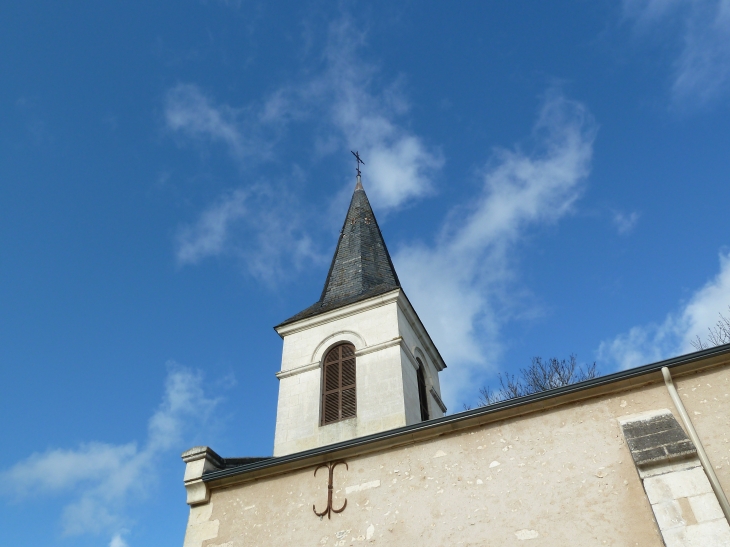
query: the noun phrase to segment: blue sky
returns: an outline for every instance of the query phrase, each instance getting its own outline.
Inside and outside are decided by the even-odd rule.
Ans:
[[[477,387],[529,364],[531,356],[578,356],[579,362],[596,362],[604,373],[685,353],[730,304],[730,152],[730,3],[726,0],[658,0],[459,3],[385,2],[220,2],[204,1],[67,5],[50,2],[6,2],[0,10],[0,406],[5,421],[2,433],[0,543],[32,545],[181,545],[186,520],[180,452],[196,444],[208,444],[225,456],[269,455],[272,448],[281,342],[272,327],[318,299],[355,180],[351,149],[358,149],[365,161],[363,180],[405,289],[449,365],[441,380],[447,404],[454,412],[476,399]]]

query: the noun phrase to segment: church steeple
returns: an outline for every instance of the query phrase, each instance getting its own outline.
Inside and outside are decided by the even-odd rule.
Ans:
[[[446,409],[440,396],[439,374],[446,366],[402,288],[362,183],[359,168],[362,161],[357,153],[352,153],[358,161],[357,181],[320,298],[315,304],[275,327],[283,342],[281,370],[276,374],[280,381],[273,456],[285,455],[443,416]]]
[[[319,302],[283,322],[280,326],[309,317],[400,288],[400,283],[374,214],[361,182],[361,178],[358,174],[356,185]]]
[[[373,295],[399,288],[400,284],[389,254],[371,206],[358,175],[357,182],[320,300],[325,306],[366,295]]]

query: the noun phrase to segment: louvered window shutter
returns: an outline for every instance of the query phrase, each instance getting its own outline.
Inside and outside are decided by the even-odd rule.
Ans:
[[[355,347],[350,344],[341,344],[331,349],[325,357],[323,376],[322,405],[322,421],[323,425],[356,416],[356,376]]]
[[[429,418],[426,387],[424,371],[424,366],[418,357],[417,361],[419,365],[417,372],[417,379],[419,399],[421,419],[423,421],[430,419]]]

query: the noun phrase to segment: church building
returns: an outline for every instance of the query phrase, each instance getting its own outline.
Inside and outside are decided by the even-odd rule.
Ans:
[[[222,457],[209,447],[197,446],[183,453],[184,481],[190,512],[183,547],[415,545],[527,546],[730,547],[730,508],[726,493],[730,491],[730,345],[717,347],[576,384],[451,415],[442,401],[439,376],[447,366],[402,288],[358,172],[355,189],[319,301],[275,327],[283,342],[273,457]]]

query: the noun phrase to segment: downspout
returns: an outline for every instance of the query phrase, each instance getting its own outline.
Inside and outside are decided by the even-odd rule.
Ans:
[[[667,367],[662,367],[661,371],[663,375],[665,383],[675,406],[679,413],[684,424],[685,428],[696,448],[698,456],[727,521],[730,525],[730,504],[717,477],[697,433],[673,383],[671,375]]]

